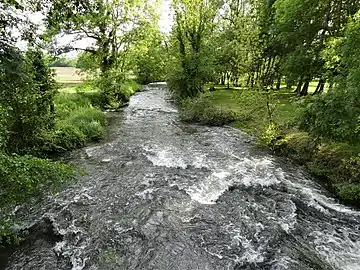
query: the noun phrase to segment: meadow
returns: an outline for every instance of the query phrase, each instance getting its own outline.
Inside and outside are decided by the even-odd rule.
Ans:
[[[55,68],[50,68],[55,71],[55,78],[56,80],[60,85],[62,91],[67,91],[67,90],[71,91],[71,88],[75,93],[75,87],[81,85],[83,76],[80,75],[80,69],[72,67],[53,67]]]

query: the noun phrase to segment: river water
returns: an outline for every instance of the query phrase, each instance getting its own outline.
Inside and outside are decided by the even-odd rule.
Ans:
[[[31,235],[25,244],[10,255],[6,269],[165,269],[178,270],[211,269],[360,269],[360,212],[339,204],[301,168],[257,148],[252,137],[230,127],[206,127],[179,123],[177,109],[169,102],[165,84],[149,85],[147,90],[132,97],[129,105],[122,114],[110,115],[109,139],[105,142],[76,151],[68,158],[88,172],[77,181],[68,185],[58,194],[46,198],[28,209],[19,209],[17,215],[26,217]]]

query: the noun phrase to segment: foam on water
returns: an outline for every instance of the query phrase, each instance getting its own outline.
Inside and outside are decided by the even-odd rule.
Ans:
[[[153,150],[145,147],[144,150],[149,154],[145,154],[148,159],[152,162],[154,166],[162,166],[171,168],[172,167],[177,168],[181,168],[186,169],[187,165],[185,161],[176,153],[174,153],[174,149],[169,148],[156,151]]]
[[[354,238],[360,239],[360,232],[350,238],[349,232],[345,229],[341,230],[313,231],[310,236],[314,237],[314,244],[319,254],[336,267],[341,269],[352,270],[360,270],[360,240],[354,240]]]
[[[19,208],[12,214],[25,216],[18,230],[34,227],[36,231],[44,229],[46,236],[42,237],[36,247],[30,245],[14,255],[8,269],[39,269],[39,265],[52,265],[54,269],[273,269],[274,270],[318,268],[319,265],[324,265],[324,269],[360,270],[360,212],[340,204],[299,168],[255,147],[251,143],[254,139],[230,127],[203,127],[179,122],[175,107],[167,101],[166,91],[155,89],[152,85],[150,91],[139,93],[132,97],[129,107],[123,113],[113,117],[108,142],[84,148],[80,158],[74,161],[81,164],[89,173],[66,185],[64,190],[53,196],[46,197],[39,207]],[[163,89],[164,85],[155,84],[156,89]],[[53,234],[49,241],[47,234]]]
[[[213,173],[202,181],[196,183],[196,185],[187,187],[184,188],[191,198],[196,201],[202,204],[212,204],[216,203],[216,201],[228,188],[232,183],[231,179],[228,181],[226,180],[230,173],[226,171],[221,171],[219,172],[215,172]]]

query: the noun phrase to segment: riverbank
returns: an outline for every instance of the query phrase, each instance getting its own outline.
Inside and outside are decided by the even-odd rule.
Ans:
[[[269,124],[265,94],[258,91],[238,88],[227,90],[219,87],[217,91],[204,93],[197,101],[188,101],[182,113],[182,119],[188,122],[192,121],[210,125],[214,120],[215,125],[232,123],[230,124],[250,134],[258,136],[260,145],[267,147],[279,154],[287,156],[299,164],[304,166],[315,176],[323,180],[324,185],[335,194],[342,202],[360,206],[360,145],[355,145],[312,138],[308,133],[300,131],[297,127],[297,119],[298,111],[297,106],[298,98],[289,90],[272,91],[270,97],[270,107],[275,125],[269,126]]]
[[[107,133],[105,114],[101,106],[101,100],[98,90],[88,85],[79,83],[63,86],[55,96],[54,103],[53,129],[45,130],[37,137],[37,141],[32,148],[23,153],[10,155],[4,153],[0,153],[0,192],[0,249],[2,244],[3,245],[21,241],[22,232],[16,229],[16,214],[13,210],[24,204],[35,201],[45,195],[56,192],[61,185],[70,180],[75,178],[78,173],[78,169],[70,165],[53,161],[51,157],[82,147],[93,142],[98,142],[105,138]],[[135,94],[138,89],[137,84],[129,82],[125,86],[129,96]]]
[[[21,239],[22,233],[16,229],[16,214],[13,210],[22,205],[33,201],[47,194],[55,192],[64,183],[75,177],[77,173],[77,169],[70,165],[60,162],[53,161],[50,157],[74,149],[81,147],[88,143],[101,140],[106,135],[105,120],[105,115],[100,109],[92,106],[90,98],[80,93],[72,93],[60,92],[56,94],[54,102],[55,112],[53,120],[53,129],[44,131],[38,136],[37,141],[32,148],[27,150],[26,155],[4,154],[0,154],[0,177],[2,180],[0,183],[0,207],[1,211],[0,222],[0,244],[19,242]]]

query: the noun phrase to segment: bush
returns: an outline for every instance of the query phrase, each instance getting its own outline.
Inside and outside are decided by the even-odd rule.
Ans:
[[[300,128],[310,133],[316,137],[321,137],[343,142],[357,143],[360,139],[360,108],[355,104],[357,103],[352,94],[351,96],[345,91],[341,91],[339,88],[329,93],[316,97],[307,98],[300,104],[299,123]]]
[[[42,150],[46,152],[62,152],[84,146],[87,142],[98,141],[104,138],[106,134],[105,127],[105,115],[100,109],[93,107],[92,102],[86,95],[77,93],[61,93],[56,96],[55,102],[56,104],[55,110],[56,114],[54,131],[44,132],[42,138],[43,145]]]
[[[219,126],[229,124],[236,120],[236,115],[233,111],[226,109],[222,107],[218,107],[212,104],[210,100],[209,100],[204,96],[200,96],[199,98],[191,99],[189,98],[184,100],[181,105],[180,117],[182,121],[187,122],[193,122],[202,124],[206,125]]]
[[[277,129],[275,124],[273,123],[271,123],[264,129],[260,136],[259,141],[260,144],[270,147],[272,147],[276,140],[277,134]]]
[[[99,101],[101,108],[108,109],[117,109],[125,105],[129,100],[131,96],[136,92],[141,90],[141,87],[136,82],[126,79],[126,75],[116,70],[111,70],[103,73],[95,79],[93,83],[96,88],[100,89]]]
[[[62,184],[69,179],[75,177],[75,171],[72,166],[33,157],[29,156],[19,156],[13,155],[11,156],[0,153],[0,207],[1,211],[0,222],[0,244],[6,241],[11,242],[13,239],[14,233],[11,229],[12,223],[11,216],[4,213],[11,213],[9,208],[21,204],[28,202],[30,198],[41,195],[51,190],[52,191],[56,190]]]
[[[0,107],[2,119],[0,125],[5,132],[0,134],[3,148],[2,150],[11,153],[28,153],[38,146],[38,136],[45,130],[50,130],[53,126],[53,117],[51,110],[55,93],[57,89],[57,85],[54,79],[53,72],[49,69],[42,53],[38,51],[28,50],[25,55],[13,48],[5,47],[0,53]]]
[[[338,194],[343,200],[359,204],[360,202],[360,184],[348,184],[344,183],[346,184],[340,184],[336,185],[336,190]]]

